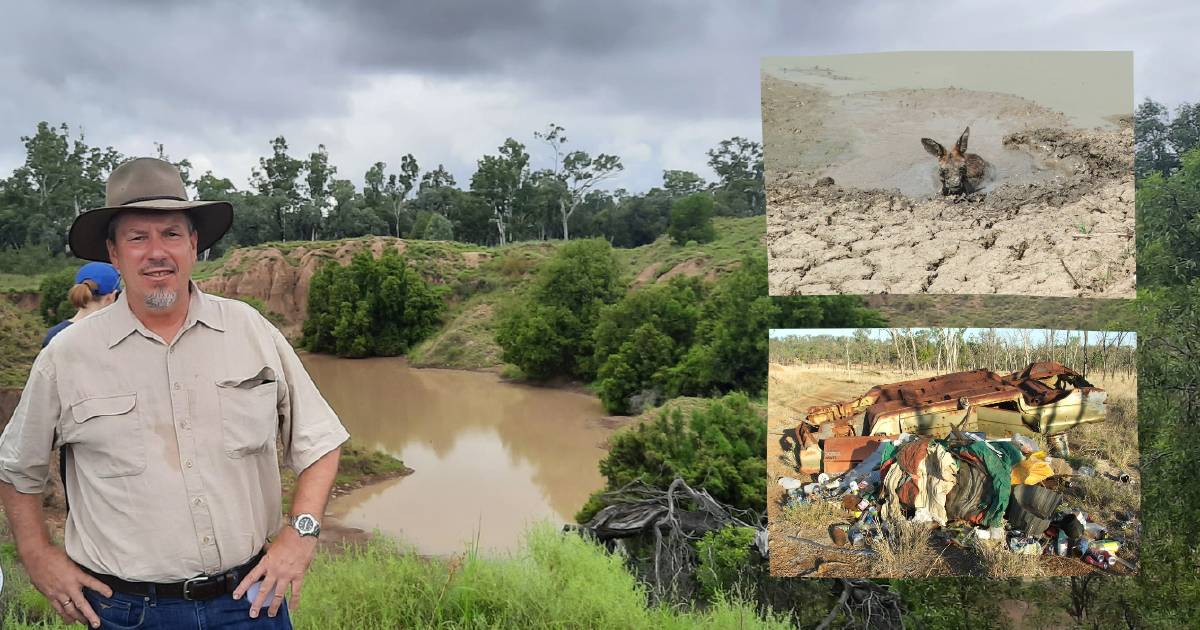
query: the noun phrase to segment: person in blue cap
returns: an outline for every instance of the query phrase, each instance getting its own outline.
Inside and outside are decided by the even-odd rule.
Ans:
[[[57,324],[47,332],[42,342],[43,348],[61,331],[72,324],[113,303],[119,295],[120,277],[118,272],[111,264],[102,262],[90,262],[81,267],[75,277],[75,284],[68,293],[68,299],[78,310],[74,316]]]

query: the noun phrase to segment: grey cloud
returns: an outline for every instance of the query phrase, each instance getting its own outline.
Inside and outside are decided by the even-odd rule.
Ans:
[[[611,120],[615,129],[622,116],[642,116],[665,127],[683,128],[710,120],[740,121],[745,136],[759,136],[759,59],[765,55],[808,55],[903,49],[1133,49],[1137,51],[1138,93],[1171,103],[1195,100],[1200,71],[1192,61],[1191,29],[1198,11],[1185,0],[1146,7],[1127,1],[1069,6],[971,1],[931,8],[920,2],[636,2],[502,2],[450,0],[441,2],[282,2],[150,2],[96,3],[80,1],[62,3],[10,3],[0,30],[0,82],[7,90],[0,102],[0,175],[21,159],[20,135],[30,133],[38,120],[86,125],[90,141],[124,148],[130,138],[173,139],[175,152],[210,151],[262,155],[269,137],[317,121],[349,117],[352,92],[375,77],[409,73],[434,82],[464,79],[475,85],[510,85],[526,102],[550,104],[539,111],[561,111],[560,121],[579,111]],[[605,140],[612,128],[567,129],[582,146]],[[507,135],[528,137],[548,120],[530,120],[518,129],[497,129],[496,145]],[[364,163],[396,156],[335,156],[335,162]],[[322,138],[296,138],[296,153],[310,151]],[[451,162],[444,155],[417,155],[422,163]],[[228,175],[242,180],[251,163]],[[413,124],[384,119],[377,124]]]

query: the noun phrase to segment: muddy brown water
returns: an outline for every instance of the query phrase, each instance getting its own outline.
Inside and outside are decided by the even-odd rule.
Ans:
[[[574,514],[603,483],[597,464],[605,453],[602,446],[613,430],[603,423],[604,411],[597,398],[583,393],[505,383],[495,373],[412,368],[401,358],[351,360],[318,355],[303,355],[305,366],[356,442],[399,456],[414,474],[363,488],[332,501],[328,510],[341,525],[379,531],[416,548],[423,555],[459,554],[475,541],[482,552],[500,552],[518,549],[526,527],[537,521],[572,522]]]
[[[1132,113],[1132,56],[1125,53],[943,53],[915,52],[822,57],[768,58],[763,61],[763,92],[765,156],[768,179],[783,173],[801,173],[810,178],[831,177],[841,187],[859,189],[894,189],[913,199],[931,198],[939,193],[936,160],[920,145],[920,138],[930,137],[949,149],[968,125],[971,130],[968,150],[981,156],[994,167],[982,189],[985,193],[1000,183],[1023,185],[1043,183],[1071,175],[1077,164],[1035,158],[1026,152],[1003,147],[1002,140],[1005,134],[1041,127],[1115,127],[1117,117]]]
[[[1133,54],[1126,51],[907,51],[900,52],[798,57],[768,57],[763,59],[762,70],[781,79],[811,84],[836,95],[873,91],[954,88],[966,91],[1004,93],[1025,99],[1066,116],[1072,125],[1081,127],[1112,126],[1114,115],[1127,115],[1133,113]]]

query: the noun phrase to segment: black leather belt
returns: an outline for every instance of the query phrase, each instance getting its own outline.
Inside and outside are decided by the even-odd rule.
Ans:
[[[85,571],[117,592],[138,596],[149,596],[153,593],[155,597],[191,600],[208,600],[233,592],[243,577],[248,574],[264,555],[266,551],[261,551],[248,562],[223,573],[211,576],[199,576],[182,582],[168,583],[130,582],[114,576],[97,573],[85,567],[81,567]]]

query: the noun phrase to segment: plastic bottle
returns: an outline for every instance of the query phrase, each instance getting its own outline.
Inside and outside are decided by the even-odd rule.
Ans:
[[[1105,527],[1095,522],[1088,522],[1085,526],[1085,531],[1087,535],[1093,539],[1102,539],[1107,538],[1107,531]]]

